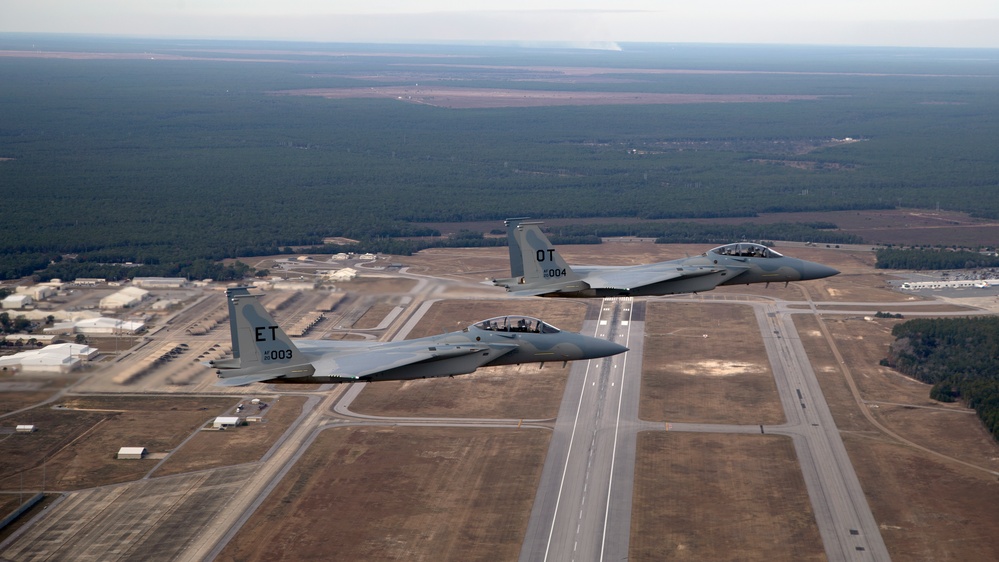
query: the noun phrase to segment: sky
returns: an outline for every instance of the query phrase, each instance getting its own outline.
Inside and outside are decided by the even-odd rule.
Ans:
[[[0,32],[37,32],[183,38],[291,40],[333,42],[397,43],[420,42],[484,42],[555,43],[594,48],[612,48],[622,42],[705,43],[736,43],[999,48],[999,0],[500,0],[0,0]]]

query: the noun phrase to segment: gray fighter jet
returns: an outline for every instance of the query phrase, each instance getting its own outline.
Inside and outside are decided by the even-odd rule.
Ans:
[[[528,222],[523,218],[507,219],[511,278],[493,280],[494,285],[506,287],[512,294],[524,296],[577,297],[649,296],[708,291],[720,285],[800,281],[824,278],[838,274],[839,270],[823,265],[785,256],[761,244],[737,243],[714,248],[698,256],[650,264],[631,266],[569,266],[541,230],[538,222]]]
[[[527,363],[563,362],[604,357],[626,352],[628,348],[609,341],[560,330],[538,319],[522,316],[503,316],[479,322],[460,331],[412,340],[393,342],[353,342],[314,340],[291,340],[259,302],[256,296],[243,287],[227,289],[233,358],[205,363],[218,371],[218,386],[239,386],[257,382],[278,383],[340,383],[414,379],[450,376],[472,373],[479,367]]]

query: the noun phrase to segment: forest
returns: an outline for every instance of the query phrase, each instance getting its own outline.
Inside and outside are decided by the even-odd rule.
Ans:
[[[501,220],[510,216],[581,219],[579,229],[565,235],[591,241],[611,229],[586,227],[586,218],[662,219],[753,216],[762,213],[903,207],[946,208],[999,219],[999,183],[995,138],[999,138],[999,62],[994,52],[961,51],[626,45],[622,52],[539,49],[394,46],[389,53],[374,46],[143,41],[0,35],[0,50],[150,52],[183,58],[0,58],[0,278],[65,275],[132,262],[152,271],[182,275],[197,263],[321,245],[325,236],[357,238],[364,250],[416,251],[437,233],[425,223]],[[272,94],[278,90],[412,84],[418,78],[454,87],[652,93],[806,95],[814,98],[778,103],[710,103],[451,109],[390,99],[332,99]],[[666,242],[727,242],[737,239],[787,239],[833,243],[850,242],[825,225],[707,227],[686,222],[681,226],[650,225],[641,233]],[[502,65],[608,68],[608,75],[580,81],[565,80],[559,73],[507,68]],[[286,49],[288,60],[260,61],[239,50]],[[227,48],[226,61],[206,56]],[[706,70],[711,72],[647,72],[639,70]],[[439,64],[460,55],[464,65]]]
[[[962,401],[975,410],[985,426],[995,438],[999,440],[999,316],[974,318],[932,319],[915,319],[896,325],[892,332],[896,340],[890,347],[888,356],[882,363],[932,386],[929,397],[944,402]]]
[[[999,267],[999,256],[968,251],[954,251],[938,249],[910,249],[882,248],[877,250],[875,267],[881,269],[941,270],[946,269],[970,269]]]

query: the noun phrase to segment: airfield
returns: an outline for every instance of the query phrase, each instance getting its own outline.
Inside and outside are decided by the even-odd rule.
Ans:
[[[498,314],[522,314],[629,346],[628,354],[592,361],[493,368],[462,377],[371,384],[214,386],[215,373],[197,363],[229,352],[224,286],[167,291],[182,304],[156,317],[145,335],[98,340],[103,357],[85,371],[53,378],[0,374],[2,428],[32,422],[35,434],[0,434],[0,511],[8,513],[43,489],[47,498],[0,534],[0,560],[623,560],[999,560],[999,447],[969,408],[929,400],[929,387],[879,365],[898,319],[872,318],[880,310],[909,318],[999,313],[999,289],[975,289],[924,296],[893,290],[869,247],[836,248],[778,244],[779,252],[839,268],[836,277],[802,283],[724,287],[704,294],[634,299],[514,299],[483,281],[507,273],[507,248],[440,249],[355,263],[359,276],[330,288],[267,290],[264,303],[284,327],[331,307],[305,337],[395,340],[444,333]],[[657,245],[644,241],[614,241],[596,246],[559,247],[570,263],[614,264],[645,263],[701,253],[705,245]],[[303,262],[283,256],[250,263],[311,284],[328,255]],[[223,431],[205,431],[219,415],[260,416],[261,420]],[[112,291],[101,287],[74,289],[73,304],[79,307]],[[145,446],[150,454],[141,460],[115,460],[120,446]],[[175,347],[183,350],[164,362],[154,359]]]

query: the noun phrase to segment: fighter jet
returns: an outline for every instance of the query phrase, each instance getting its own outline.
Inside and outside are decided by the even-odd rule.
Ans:
[[[631,266],[569,266],[541,230],[538,222],[529,222],[524,218],[507,219],[511,278],[493,280],[494,285],[506,287],[510,293],[521,296],[574,297],[650,296],[709,291],[720,285],[784,282],[819,279],[839,274],[838,270],[824,265],[784,256],[771,248],[755,243],[735,243],[714,248],[697,256],[650,264]]]
[[[609,341],[561,330],[538,319],[524,316],[503,316],[481,321],[460,331],[422,338],[395,342],[353,342],[314,340],[291,340],[253,294],[245,286],[226,290],[229,312],[233,358],[205,363],[218,371],[218,386],[239,386],[257,382],[276,383],[341,383],[415,379],[470,374],[480,367],[527,363],[539,363],[600,358],[626,352],[628,348]]]

